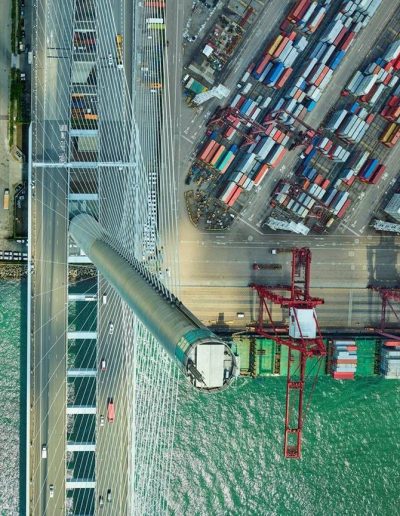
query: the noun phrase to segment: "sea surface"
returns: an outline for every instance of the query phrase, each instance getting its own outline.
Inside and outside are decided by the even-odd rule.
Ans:
[[[257,379],[239,379],[229,390],[213,395],[200,395],[182,378],[179,391],[172,473],[168,501],[168,514],[175,516],[249,516],[256,515],[331,516],[358,515],[400,516],[399,482],[400,478],[400,382],[375,378],[365,378],[350,382],[337,382],[328,377],[319,378],[304,424],[303,455],[302,460],[285,460],[282,453],[285,392],[285,379],[280,377]],[[21,311],[21,302],[25,296],[25,283],[14,281],[0,281],[0,386],[2,397],[0,408],[0,516],[19,515],[20,424],[25,424],[20,418],[20,362],[23,355],[25,319]]]
[[[24,357],[25,345],[25,328],[26,320],[22,312],[22,302],[25,307],[26,289],[25,281],[0,280],[0,393],[1,399],[0,410],[0,516],[20,515],[19,497],[20,481],[20,441],[20,433],[24,431],[25,417],[21,418],[21,393],[25,387],[21,386],[21,361]]]
[[[179,397],[172,477],[169,496],[170,515],[242,516],[263,515],[362,516],[366,515],[395,516],[400,515],[400,381],[375,378],[360,379],[352,382],[335,381],[329,377],[319,378],[305,421],[303,445],[303,458],[299,460],[284,460],[282,451],[285,392],[285,379],[276,377],[261,379],[240,379],[235,386],[221,393],[205,396],[194,392],[188,385],[182,384]]]

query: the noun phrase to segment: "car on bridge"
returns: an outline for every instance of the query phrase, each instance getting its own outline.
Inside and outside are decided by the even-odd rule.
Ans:
[[[110,423],[114,422],[115,416],[115,409],[114,405],[113,398],[109,398],[108,400],[107,411],[107,418]]]

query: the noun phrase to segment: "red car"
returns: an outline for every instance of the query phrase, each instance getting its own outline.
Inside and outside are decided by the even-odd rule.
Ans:
[[[109,398],[107,408],[107,419],[110,423],[114,422],[115,416],[115,409],[113,401],[113,398]]]

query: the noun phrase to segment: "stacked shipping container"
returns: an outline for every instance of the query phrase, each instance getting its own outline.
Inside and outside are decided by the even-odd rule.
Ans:
[[[345,340],[333,340],[333,347],[332,374],[334,379],[347,380],[354,379],[357,365],[357,347],[355,341]]]

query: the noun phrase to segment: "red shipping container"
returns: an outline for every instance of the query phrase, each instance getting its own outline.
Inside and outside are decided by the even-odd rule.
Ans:
[[[296,37],[297,33],[294,31],[292,31],[289,35],[289,37],[288,35],[289,40],[294,41],[294,40]]]
[[[299,87],[293,97],[296,100],[298,100],[302,93],[302,91]]]
[[[263,164],[255,177],[254,180],[255,185],[258,186],[261,182],[267,173],[269,169],[268,165],[267,164]]]
[[[283,132],[282,132],[277,141],[277,143],[282,143],[282,142],[286,136],[287,135]]]
[[[356,176],[354,176],[354,175],[350,177],[347,181],[344,181],[342,182],[349,186],[350,186],[354,183]]]
[[[296,22],[300,20],[308,8],[311,3],[311,0],[299,0],[298,2],[291,11],[288,15],[288,19],[294,22]]]
[[[273,136],[273,140],[277,142],[282,133],[282,131],[278,130],[277,130],[275,134]]]
[[[206,143],[201,152],[198,156],[200,160],[205,160],[207,157],[211,152],[214,147],[218,145],[216,141],[215,140],[211,140]],[[217,149],[216,147],[215,152]]]
[[[260,63],[257,67],[255,71],[255,73],[261,75],[262,73],[265,69],[267,65],[272,58],[273,57],[269,54],[266,54]]]
[[[392,63],[393,65],[394,70],[396,71],[400,70],[400,56]]]
[[[355,345],[350,345],[346,347],[347,351],[357,351],[357,346]]]
[[[273,130],[274,129],[275,129],[273,125],[271,123],[266,129],[265,134],[268,136],[270,136]]]
[[[357,364],[357,358],[345,358],[339,359],[339,358],[335,360],[336,365],[337,364]]]
[[[231,207],[236,201],[240,195],[242,191],[243,191],[241,187],[237,187],[237,188],[234,192],[229,201],[227,204]]]
[[[242,96],[238,102],[235,107],[235,109],[239,110],[242,105],[243,105],[246,100],[246,97]]]
[[[384,78],[383,84],[388,85],[391,80],[393,76],[390,72],[385,79]]]
[[[320,174],[318,174],[313,181],[316,184],[320,186],[322,183],[324,179],[322,175]]]
[[[387,104],[389,106],[394,107],[398,107],[396,106],[400,105],[400,97],[398,96],[393,95],[389,100]]]
[[[302,188],[303,190],[307,190],[309,187],[311,183],[310,182],[308,179],[305,179],[303,183]]]
[[[326,190],[328,187],[330,183],[331,182],[327,179],[325,179],[321,185],[321,188]]]
[[[234,128],[230,127],[228,127],[226,131],[224,132],[224,136],[225,138],[229,138],[237,131]]]
[[[354,379],[354,373],[352,372],[333,372],[333,377],[334,379],[343,380],[347,380]]]
[[[386,166],[381,164],[381,165],[378,166],[376,170],[373,174],[369,182],[372,184],[377,184],[386,170]]]
[[[272,55],[276,58],[277,57],[280,55],[288,43],[289,42],[289,38],[288,37],[284,37],[284,38]]]
[[[338,46],[344,37],[348,30],[346,27],[343,27],[338,35],[333,42],[334,45],[337,46]]]
[[[338,218],[342,218],[347,210],[351,204],[351,200],[349,198],[344,204],[340,210],[337,215]]]
[[[313,148],[313,144],[309,144],[305,151],[304,152],[305,155],[307,155],[311,152]]]
[[[293,71],[293,68],[286,68],[283,73],[280,77],[275,86],[276,89],[282,88]]]
[[[384,66],[384,70],[387,72],[391,72],[393,68],[393,66],[390,62],[388,63]]]
[[[376,116],[372,113],[370,113],[367,117],[365,121],[366,121],[367,124],[371,124],[375,117]]]
[[[340,50],[347,51],[351,43],[355,37],[355,32],[350,32],[344,39],[342,43],[340,45]]]
[[[315,79],[314,85],[318,87],[321,83],[322,81],[325,77],[327,73],[330,69],[328,66],[325,66],[323,70],[316,80]]]
[[[244,175],[240,178],[240,179],[238,183],[237,182],[238,186],[242,186],[244,183],[248,178],[248,176]]]
[[[400,347],[400,342],[398,341],[394,341],[386,340],[385,342],[384,340],[384,345],[390,347]]]
[[[272,168],[273,167],[277,167],[280,163],[284,156],[287,151],[287,149],[283,147],[281,151],[273,163],[271,163]]]

